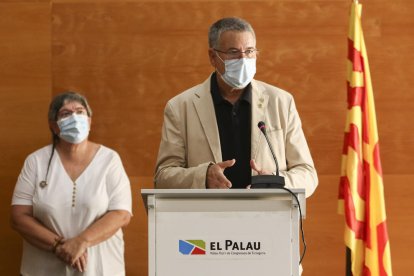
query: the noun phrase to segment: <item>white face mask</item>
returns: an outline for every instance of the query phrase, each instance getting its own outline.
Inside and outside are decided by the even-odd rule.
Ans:
[[[88,116],[81,114],[79,115],[74,113],[70,116],[57,121],[57,123],[60,129],[60,133],[59,136],[64,140],[70,143],[75,144],[79,144],[88,137],[89,131],[89,120]]]
[[[256,58],[244,58],[227,60],[223,60],[217,55],[224,63],[225,67],[225,71],[223,75],[219,73],[224,82],[230,86],[237,89],[242,89],[246,87],[253,79],[256,72]]]

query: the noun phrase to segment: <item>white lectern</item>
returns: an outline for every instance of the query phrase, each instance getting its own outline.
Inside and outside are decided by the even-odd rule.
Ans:
[[[148,213],[149,276],[227,276],[232,275],[243,276],[248,275],[271,276],[299,276],[299,211],[297,202],[291,194],[284,190],[277,189],[229,190],[174,189],[141,189]],[[305,215],[305,189],[291,189],[298,196],[303,216]]]

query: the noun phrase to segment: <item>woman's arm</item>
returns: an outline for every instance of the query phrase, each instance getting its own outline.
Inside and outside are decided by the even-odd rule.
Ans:
[[[77,236],[73,238],[64,241],[62,245],[58,247],[57,254],[69,264],[74,265],[78,258],[82,256],[88,247],[90,247],[100,243],[108,239],[118,231],[122,227],[126,226],[130,222],[131,215],[128,211],[122,210],[114,210],[108,212],[101,218],[95,222]]]
[[[60,238],[60,236],[55,233],[44,226],[37,220],[33,216],[33,207],[30,205],[13,205],[11,212],[11,227],[21,235],[26,241],[35,246],[41,249],[48,251],[53,251],[55,245]]]

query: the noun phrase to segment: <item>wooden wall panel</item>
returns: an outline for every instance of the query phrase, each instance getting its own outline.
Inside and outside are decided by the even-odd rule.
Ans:
[[[363,11],[363,18],[372,18],[372,25],[377,25],[378,33],[367,36],[366,41],[369,57],[376,103],[378,124],[380,139],[380,145],[383,169],[386,174],[412,174],[414,171],[411,165],[414,161],[414,130],[411,126],[410,118],[414,118],[414,93],[412,93],[414,69],[409,62],[414,59],[414,54],[412,50],[414,46],[414,33],[412,29],[414,25],[414,1],[398,1],[373,3],[366,5]]]
[[[387,212],[388,227],[388,231],[391,243],[391,250],[394,275],[410,275],[414,266],[412,260],[412,247],[414,244],[414,237],[412,233],[414,221],[414,212],[412,196],[413,192],[414,174],[396,174],[394,175],[385,175],[384,179],[385,183],[385,196]]]
[[[50,3],[50,0],[0,0],[0,4],[22,4],[29,5],[36,4],[34,5],[41,3]],[[1,6],[4,7],[8,7],[6,6]],[[44,19],[46,19],[45,17]]]
[[[0,275],[18,275],[21,251],[21,238],[9,228],[9,218],[11,197],[17,177],[27,154],[44,145],[50,137],[47,124],[47,109],[51,92],[50,49],[50,8],[49,3],[4,3],[0,0],[0,152],[0,261]]]
[[[141,189],[148,189],[152,188],[152,177],[134,177],[130,179],[131,183],[133,198],[133,217],[130,224],[124,231],[125,245],[126,243],[125,250],[126,274],[129,275],[143,276],[148,275],[148,236],[147,231],[148,227],[146,213],[144,203],[141,195]]]
[[[207,50],[196,41],[205,41],[204,37],[198,34],[195,43],[184,43],[194,37],[197,21],[186,29],[184,24],[171,22],[171,16],[180,12],[180,7],[160,3],[151,5],[136,3],[116,3],[94,4],[65,3],[53,5],[53,51],[54,93],[68,87],[82,91],[88,96],[95,111],[94,124],[92,131],[92,138],[98,138],[100,142],[113,147],[119,151],[125,162],[127,171],[132,175],[151,175],[153,171],[157,152],[162,114],[165,103],[172,95],[198,81],[200,75],[208,76],[207,59],[202,59]],[[192,56],[194,64],[182,61]],[[160,16],[153,17],[153,10],[157,10]]]
[[[16,177],[27,154],[47,143],[49,138],[46,121],[46,109],[51,95],[68,89],[82,92],[88,97],[94,111],[91,139],[118,150],[131,180],[134,199],[134,217],[125,232],[127,275],[147,275],[147,251],[146,214],[139,193],[141,188],[151,188],[153,171],[159,142],[163,109],[167,100],[182,91],[204,80],[212,70],[207,57],[207,32],[211,23],[224,16],[240,16],[251,22],[256,31],[260,51],[257,78],[278,86],[293,93],[320,177],[320,186],[308,202],[308,215],[304,225],[309,248],[304,263],[306,275],[342,275],[344,266],[343,218],[336,214],[338,182],[346,112],[346,66],[349,0],[261,0],[217,1],[107,0],[60,0],[26,1],[0,0],[0,122],[1,134],[0,178],[5,189],[0,189],[0,217],[2,225],[7,225],[10,198]],[[409,197],[413,193],[414,134],[409,120],[414,114],[414,95],[409,89],[414,86],[414,70],[410,62],[413,58],[414,2],[407,0],[363,0],[363,24],[370,63],[376,102],[382,161],[385,177],[385,188],[394,275],[407,275],[410,270],[409,249],[414,243],[409,233],[414,224]],[[2,239],[0,253],[0,275],[17,275],[20,252],[20,238],[8,228],[0,231]]]

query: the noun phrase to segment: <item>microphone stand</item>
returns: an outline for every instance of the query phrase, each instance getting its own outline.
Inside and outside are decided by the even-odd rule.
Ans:
[[[252,189],[261,188],[282,188],[285,186],[285,182],[284,177],[279,175],[279,168],[276,156],[274,152],[269,139],[266,133],[266,129],[265,123],[261,121],[261,122],[258,123],[258,126],[261,131],[264,135],[271,152],[276,165],[276,175],[260,175],[252,176],[251,181],[251,187]]]

